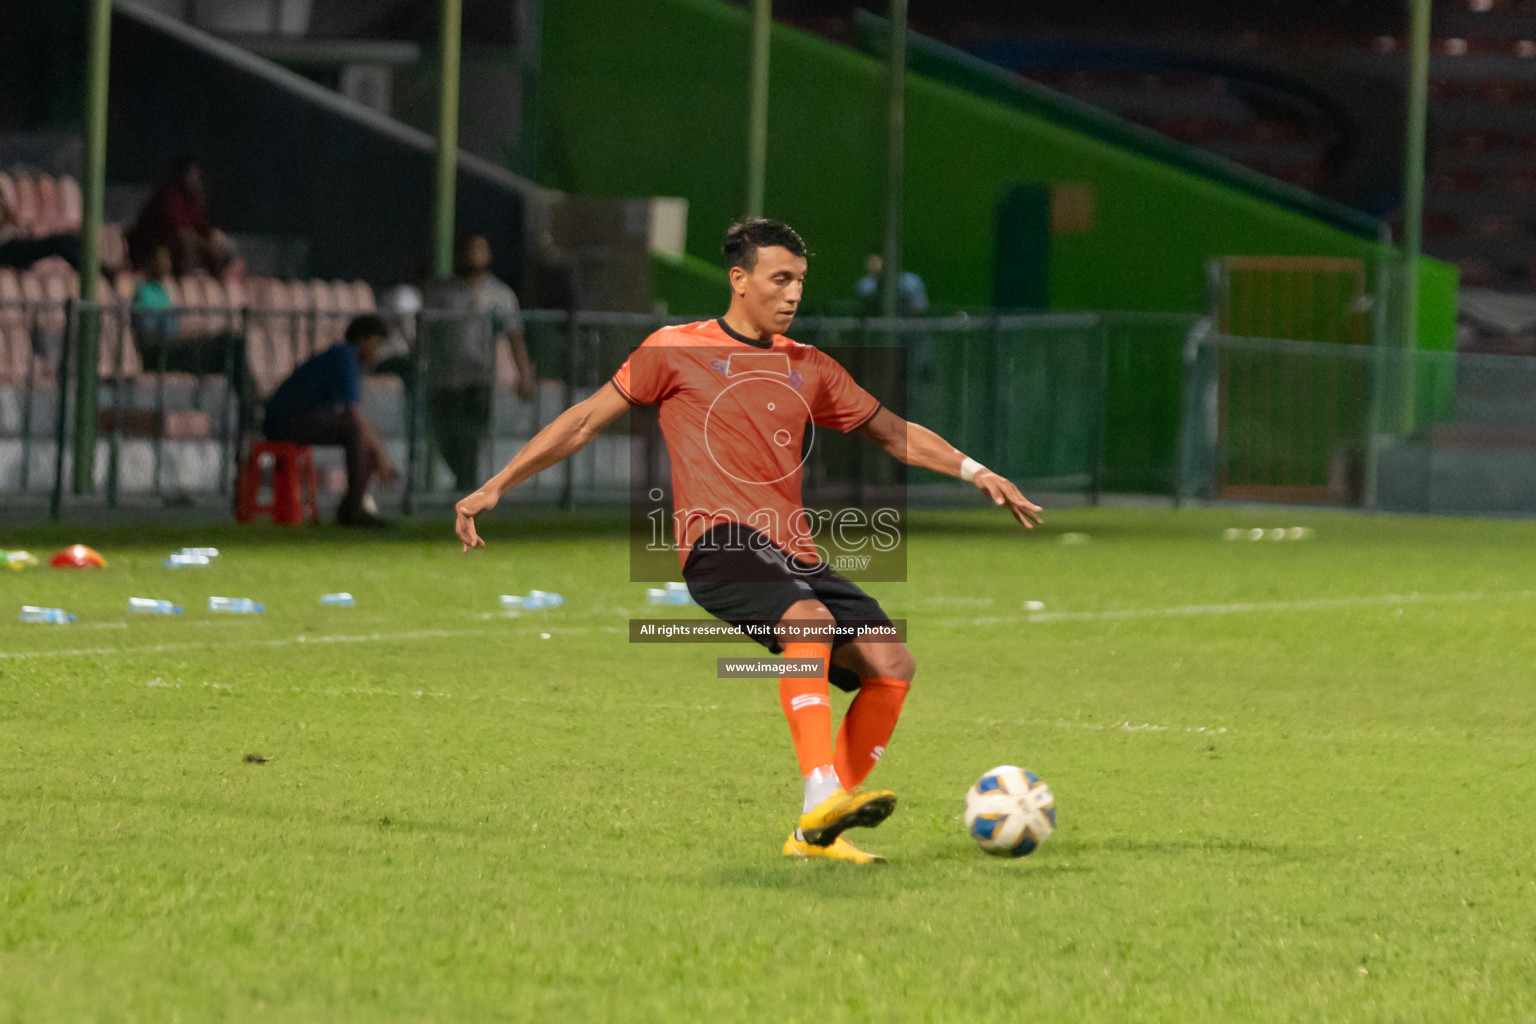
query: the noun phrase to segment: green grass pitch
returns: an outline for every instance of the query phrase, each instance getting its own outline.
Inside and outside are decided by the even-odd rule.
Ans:
[[[907,616],[920,670],[903,721],[873,781],[897,790],[902,803],[882,829],[851,835],[892,860],[884,869],[786,861],[778,853],[799,804],[794,758],[772,680],[716,681],[713,660],[750,647],[627,644],[626,619],[653,613],[628,577],[624,536],[611,522],[536,520],[509,510],[485,523],[488,550],[462,557],[445,524],[382,539],[234,528],[12,534],[5,546],[90,541],[112,561],[105,572],[0,574],[0,1021],[1174,1021],[1528,1021],[1536,1017],[1536,686],[1536,524],[1331,515],[1282,510],[1085,510],[1055,513],[1032,535],[992,511],[914,515],[907,584],[871,584],[892,615]],[[1035,769],[1057,792],[1060,828],[1038,853],[1013,863],[983,857],[961,831],[962,793],[983,770],[1010,761]],[[498,594],[561,590],[568,607],[502,618]],[[209,543],[225,552],[212,569],[170,571],[158,561],[175,546]],[[1224,541],[1224,528],[1311,526],[1309,541]],[[21,603],[61,605],[81,618],[67,628],[16,623]],[[127,596],[168,597],[189,607],[180,620],[126,615]],[[209,593],[265,600],[263,616],[210,616]],[[320,608],[320,593],[350,589],[358,608]]]

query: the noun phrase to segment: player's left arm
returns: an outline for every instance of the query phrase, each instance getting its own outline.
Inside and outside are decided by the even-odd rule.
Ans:
[[[1028,500],[1012,482],[969,458],[932,430],[906,420],[883,406],[858,430],[901,462],[970,481],[997,505],[1006,507],[1021,525],[1030,528],[1041,522],[1041,508]]]

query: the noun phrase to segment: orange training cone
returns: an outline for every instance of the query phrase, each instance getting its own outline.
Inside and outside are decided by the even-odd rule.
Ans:
[[[103,568],[107,566],[107,562],[98,552],[86,545],[76,544],[58,551],[52,558],[49,564],[55,568]]]

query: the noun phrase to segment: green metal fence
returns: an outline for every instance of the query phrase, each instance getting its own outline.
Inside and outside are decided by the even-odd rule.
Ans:
[[[8,310],[27,340],[24,371],[0,378],[0,502],[51,500],[56,515],[86,503],[202,503],[231,500],[241,455],[259,423],[260,402],[292,368],[340,333],[335,314],[303,309],[201,308],[171,311],[180,337],[155,340],[123,304],[69,304],[45,311],[30,306]],[[923,319],[800,318],[792,336],[831,351],[886,404],[941,434],[974,457],[1032,489],[1087,493],[1126,489],[1173,495],[1178,481],[1182,356],[1194,317],[1134,314],[957,314]],[[683,319],[619,313],[526,311],[526,340],[538,380],[530,398],[515,394],[505,352],[483,354],[495,366],[475,458],[479,478],[487,477],[558,413],[603,385],[631,351],[655,329]],[[460,493],[442,457],[434,415],[432,346],[420,342],[386,374],[370,375],[362,403],[404,476],[401,485],[378,496],[384,511],[435,508]],[[655,427],[634,430],[622,419],[583,452],[523,485],[516,498],[562,504],[625,500],[634,474],[658,480],[667,474],[665,447]],[[72,402],[68,385],[77,335],[87,320],[99,321],[103,342],[94,494],[71,494]],[[910,483],[913,491],[943,502],[965,494],[953,481],[927,472],[908,472],[861,443],[829,437],[808,465],[807,488],[836,488],[853,478],[877,484]],[[394,324],[406,338],[424,339],[452,316],[427,311]],[[323,489],[340,486],[340,452],[317,449]]]
[[[1317,503],[1397,510],[1454,513],[1536,514],[1536,360],[1520,358],[1195,333],[1186,351],[1185,420],[1180,449],[1180,497]]]

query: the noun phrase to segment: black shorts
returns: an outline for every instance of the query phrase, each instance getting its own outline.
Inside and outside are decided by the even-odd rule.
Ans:
[[[692,598],[710,614],[743,630],[774,653],[780,653],[783,647],[771,633],[745,627],[777,624],[793,604],[813,597],[827,607],[841,629],[833,642],[834,650],[855,638],[865,627],[892,627],[892,622],[876,600],[826,564],[811,566],[794,559],[759,531],[734,523],[723,523],[706,532],[693,544],[682,570]],[[845,691],[857,690],[860,682],[854,672],[834,666],[830,672],[830,681]]]

